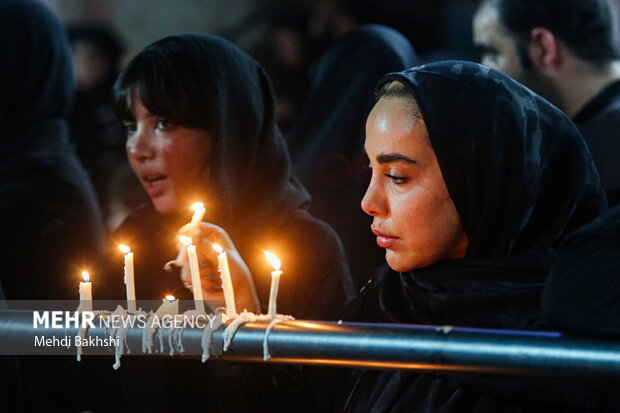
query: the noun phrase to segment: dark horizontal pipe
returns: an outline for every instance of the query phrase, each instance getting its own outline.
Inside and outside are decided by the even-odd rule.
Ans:
[[[620,343],[564,336],[558,333],[408,325],[318,322],[298,320],[281,322],[274,327],[269,336],[270,362],[331,365],[337,366],[413,370],[440,372],[482,373],[517,376],[563,377],[620,376]],[[44,334],[48,337],[76,336],[78,328],[69,328],[64,330],[33,328],[32,312],[24,311],[0,311],[0,350],[5,353],[32,346],[33,336]],[[265,332],[268,322],[259,321],[245,324],[238,331],[228,351],[221,358],[239,361],[262,361]],[[202,329],[188,328],[183,331],[185,354],[201,354]],[[142,354],[142,329],[133,328],[128,331],[127,342],[133,356]],[[223,337],[222,329],[213,334],[214,348],[221,348]],[[102,338],[107,335],[103,328],[89,330],[89,336]],[[47,350],[42,348],[36,351],[44,354]],[[84,353],[87,357],[90,352],[86,348]]]

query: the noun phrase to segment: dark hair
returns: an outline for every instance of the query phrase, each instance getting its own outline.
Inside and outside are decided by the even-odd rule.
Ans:
[[[485,0],[485,3],[496,4],[499,16],[502,23],[517,42],[517,49],[524,67],[532,67],[527,51],[531,30],[537,27],[544,27],[565,43],[576,56],[601,68],[619,56],[613,41],[613,28],[610,8],[606,0]]]
[[[134,121],[134,116],[132,112],[134,101],[137,97],[150,113],[167,118],[175,123],[183,126],[209,129],[209,122],[204,110],[208,109],[207,97],[202,94],[200,85],[201,81],[195,62],[187,52],[185,44],[177,39],[173,38],[166,38],[154,43],[147,47],[130,61],[127,67],[119,76],[114,87],[114,104],[117,114],[122,121]]]

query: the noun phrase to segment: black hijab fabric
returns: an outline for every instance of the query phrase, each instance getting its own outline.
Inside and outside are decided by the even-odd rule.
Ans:
[[[363,25],[346,34],[333,45],[317,63],[313,73],[311,90],[300,115],[288,138],[295,173],[312,195],[311,213],[330,224],[342,239],[355,281],[359,285],[370,277],[372,268],[384,262],[384,253],[376,244],[374,236],[368,231],[371,220],[361,209],[359,205],[368,185],[368,174],[365,169],[366,159],[363,149],[365,121],[375,102],[374,86],[385,73],[402,70],[414,66],[418,61],[415,51],[407,39],[395,30],[379,25]]]
[[[232,233],[238,233],[241,228],[245,234],[250,229],[263,225],[261,218],[273,217],[277,213],[287,215],[298,208],[306,206],[310,196],[292,175],[290,161],[285,143],[277,127],[275,119],[275,100],[271,84],[264,70],[243,51],[231,43],[217,36],[201,35],[184,35],[164,39],[154,44],[155,48],[159,42],[178,42],[190,55],[202,83],[196,86],[204,97],[204,105],[209,109],[205,114],[213,145],[212,152],[211,183],[213,198],[207,200],[209,214],[215,214],[214,221],[224,226]]]
[[[283,271],[291,276],[282,280],[277,308],[299,317],[333,318],[350,297],[352,285],[342,247],[332,229],[305,212],[310,200],[308,193],[292,175],[288,151],[275,121],[275,101],[270,82],[264,70],[242,50],[222,38],[206,35],[182,35],[163,39],[147,47],[143,53],[159,48],[163,44],[173,44],[189,58],[200,82],[195,85],[199,107],[205,107],[204,126],[211,134],[210,182],[204,182],[208,195],[205,220],[223,227],[229,234],[253,273],[261,302],[267,303],[270,281],[269,268],[261,249],[282,251]],[[191,211],[181,217],[168,217],[157,213],[151,205],[130,217],[120,228],[116,237],[136,249],[136,266],[139,259],[146,267],[136,268],[137,297],[156,299],[168,291],[182,298],[190,298],[177,277],[162,271],[163,264],[176,256],[174,235],[180,226],[189,220]],[[116,274],[121,277],[122,271],[117,269]]]
[[[95,269],[103,243],[103,227],[91,185],[69,142],[66,121],[72,99],[72,75],[68,44],[61,25],[48,9],[38,2],[26,0],[0,0],[0,235],[0,288],[4,289],[4,298],[11,300],[78,299],[79,270],[83,268]],[[47,411],[49,396],[54,393],[57,379],[67,360],[63,358],[38,356],[17,358],[0,356],[0,411]],[[24,376],[29,378],[30,388],[24,384]]]
[[[210,182],[204,182],[210,196],[205,201],[207,212],[204,220],[221,226],[227,231],[252,272],[261,303],[267,305],[270,287],[270,269],[261,249],[277,252],[283,270],[278,297],[278,313],[293,314],[297,319],[334,319],[353,294],[352,283],[341,244],[331,227],[307,214],[309,195],[292,175],[288,152],[275,120],[275,104],[270,82],[262,68],[239,48],[217,36],[183,35],[163,39],[146,48],[143,53],[157,49],[163,43],[171,42],[188,56],[200,79],[195,85],[199,107],[205,107],[203,127],[211,133]],[[259,365],[231,365],[220,362],[203,365],[196,361],[181,363],[177,360],[154,364],[154,360],[127,360],[121,373],[128,384],[145,380],[144,369],[149,368],[151,378],[156,376],[159,383],[165,383],[165,389],[155,394],[147,390],[140,394],[126,394],[124,405],[156,411],[211,409],[218,411],[253,411],[275,407],[296,396],[299,375],[297,369]],[[131,215],[115,234],[118,240],[128,243],[135,252],[136,295],[138,299],[159,299],[168,292],[179,298],[192,299],[191,293],[182,286],[177,274],[166,273],[161,267],[176,256],[175,235],[177,230],[191,218],[191,210],[181,217],[161,215],[150,205]],[[116,259],[117,267],[110,275],[122,297],[122,259]]]
[[[593,219],[605,209],[606,202],[597,173],[584,140],[569,119],[556,108],[517,82],[491,69],[474,63],[452,61],[426,65],[387,75],[378,84],[396,80],[406,84],[418,103],[445,181],[465,229],[469,242],[465,258],[460,260],[444,260],[426,268],[400,273],[385,269],[357,302],[363,318],[377,320],[376,311],[380,311],[385,319],[397,322],[519,329],[536,327],[539,322],[541,290],[554,255],[553,250],[566,234]],[[525,409],[528,402],[554,405],[561,397],[550,389],[534,392],[535,383],[513,383],[503,389],[497,380],[493,386],[479,386],[473,391],[470,382],[438,376],[398,372],[366,372],[362,376],[347,407],[348,410],[373,411],[479,411],[519,406]],[[501,393],[503,400],[494,400]]]
[[[545,288],[545,296],[543,310],[544,317],[554,328],[573,333],[607,337],[617,339],[620,335],[620,207],[616,207],[586,226],[571,235],[563,244],[559,251],[558,258],[554,264],[549,277],[549,281]]]
[[[59,21],[42,5],[32,1],[2,0],[0,6],[0,131],[0,231],[3,235],[0,247],[3,264],[2,279],[7,299],[28,299],[77,298],[77,280],[80,265],[95,268],[103,241],[103,229],[92,187],[69,142],[66,120],[72,100],[72,73],[67,39]]]

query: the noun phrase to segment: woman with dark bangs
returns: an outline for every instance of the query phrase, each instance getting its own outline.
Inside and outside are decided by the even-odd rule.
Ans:
[[[373,218],[371,229],[379,246],[385,249],[387,265],[350,307],[354,320],[505,329],[540,329],[542,289],[555,256],[555,248],[568,233],[592,220],[606,208],[606,200],[587,146],[572,122],[552,105],[512,79],[486,67],[469,62],[439,62],[388,75],[379,82],[380,98],[367,119],[365,148],[372,170],[372,178],[361,207]],[[590,411],[597,401],[592,399],[583,385],[537,381],[389,371],[363,371],[355,375],[348,392],[343,392],[345,411],[383,412]]]
[[[116,107],[127,128],[127,152],[130,165],[151,198],[152,204],[138,209],[121,225],[114,238],[130,245],[136,255],[136,290],[138,299],[160,299],[169,292],[179,298],[192,298],[179,279],[163,271],[164,264],[176,256],[176,233],[191,217],[190,205],[200,200],[206,204],[207,212],[200,235],[224,246],[228,251],[238,309],[258,312],[267,304],[271,269],[263,254],[263,250],[272,251],[282,260],[284,273],[278,298],[278,310],[298,318],[333,319],[351,295],[351,279],[340,242],[330,226],[314,218],[306,211],[310,201],[308,194],[292,175],[287,149],[275,122],[275,105],[271,85],[263,69],[242,51],[230,43],[215,36],[183,35],[163,39],[147,47],[132,60],[117,81],[115,88]],[[223,301],[215,253],[211,247],[198,244],[205,299]],[[183,282],[191,289],[189,275],[183,274]]]
[[[152,201],[131,214],[114,234],[114,240],[130,245],[135,254],[136,299],[161,300],[166,293],[182,299],[192,299],[190,277],[183,268],[180,278],[167,272],[162,267],[177,256],[177,235],[183,232],[192,214],[190,207],[195,202],[205,202],[206,216],[194,241],[198,248],[204,299],[224,303],[215,250],[204,239],[220,244],[227,250],[234,288],[237,309],[266,313],[272,270],[262,250],[271,251],[281,259],[283,272],[277,304],[278,313],[290,314],[299,319],[335,319],[352,295],[352,282],[341,243],[331,227],[307,213],[310,198],[303,186],[292,176],[288,152],[275,120],[275,103],[270,81],[262,68],[239,48],[219,37],[207,35],[183,35],[165,38],[148,46],[133,59],[115,83],[115,106],[127,129],[127,153],[130,165]],[[303,379],[295,369],[260,365],[231,365],[221,362],[203,365],[195,360],[144,360],[127,358],[120,373],[125,383],[144,382],[147,368],[149,381],[161,384],[161,391],[132,392],[126,403],[146,411],[195,410],[199,408],[232,411],[254,411],[257,405],[281,406],[296,398],[296,389]],[[123,297],[122,262],[119,258],[117,268],[110,272],[116,298]],[[237,397],[241,388],[244,397]]]

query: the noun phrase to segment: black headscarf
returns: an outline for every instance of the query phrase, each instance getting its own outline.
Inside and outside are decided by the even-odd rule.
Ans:
[[[620,335],[620,206],[617,206],[568,237],[559,250],[558,258],[554,264],[550,273],[549,281],[545,287],[545,295],[543,314],[548,322],[555,328],[574,333],[603,336],[617,339]]]
[[[205,221],[219,225],[227,231],[254,275],[259,296],[265,303],[269,288],[269,267],[261,250],[278,245],[287,255],[280,257],[294,276],[280,285],[291,290],[281,294],[283,307],[297,312],[295,316],[327,316],[329,309],[344,305],[352,285],[340,243],[332,230],[306,213],[310,198],[307,192],[292,175],[288,151],[275,121],[275,100],[269,79],[261,66],[235,45],[217,36],[203,35],[183,35],[165,38],[145,48],[127,68],[117,82],[117,91],[130,86],[134,68],[141,66],[159,73],[149,73],[143,87],[138,86],[137,92],[143,104],[152,113],[164,115],[173,110],[166,107],[166,95],[173,97],[177,105],[192,105],[188,119],[174,120],[178,123],[205,129],[210,133],[209,182],[204,182],[207,192]],[[169,217],[159,214],[150,205],[146,211],[139,211],[120,228],[119,236],[133,248],[131,238],[136,238],[136,255],[152,265],[145,273],[159,275],[137,286],[138,295],[148,289],[154,293],[155,279],[165,280],[176,287],[172,292],[183,298],[187,295],[177,278],[168,274],[161,274],[163,263],[175,257],[174,237],[180,225],[187,223],[191,214],[189,210],[180,217]],[[199,80],[190,88],[174,79],[179,76],[166,62],[166,53],[175,54],[175,63],[187,70],[186,76]],[[311,308],[305,305],[305,301],[321,300],[321,296],[331,301]],[[126,96],[117,92],[117,102],[121,105],[121,116],[127,105]],[[325,271],[317,277],[313,272],[314,265],[324,265]],[[161,76],[172,80],[163,85],[157,83]],[[145,65],[154,55],[153,64]],[[144,241],[156,237],[156,242]],[[196,107],[205,109],[197,112]]]
[[[3,270],[2,282],[5,286],[7,299],[28,299],[77,298],[76,275],[81,265],[94,270],[103,240],[103,230],[100,215],[92,187],[70,144],[66,120],[72,100],[72,72],[68,43],[65,32],[58,21],[45,6],[35,1],[2,0],[0,6],[0,146],[0,226],[3,237],[1,243]],[[25,261],[20,261],[20,256],[29,256]]]
[[[424,269],[411,271],[400,275],[403,288],[411,283],[431,294],[457,293],[462,301],[464,294],[471,294],[474,302],[480,302],[480,294],[501,296],[524,288],[531,283],[543,283],[552,257],[549,249],[556,246],[565,235],[590,221],[604,210],[606,202],[597,173],[584,140],[567,116],[539,96],[506,76],[480,65],[455,61],[425,65],[384,77],[379,85],[395,80],[402,82],[410,89],[420,108],[448,190],[459,214],[468,238],[468,248],[464,260],[447,260]],[[477,324],[485,320],[467,320],[467,313],[460,313],[462,324]],[[450,310],[441,322],[450,322]],[[386,307],[400,308],[400,304],[393,306],[386,301]],[[437,322],[431,317],[424,322]]]
[[[308,189],[313,199],[310,210],[316,216],[332,225],[342,240],[355,278],[358,283],[368,278],[371,269],[383,263],[383,253],[368,230],[371,219],[358,207],[368,184],[368,174],[365,169],[366,159],[363,149],[365,121],[375,102],[374,89],[377,81],[386,73],[413,67],[418,61],[415,51],[407,39],[395,30],[379,25],[363,25],[338,39],[314,67],[311,90],[300,115],[288,138],[295,174]]]
[[[309,204],[309,195],[292,175],[287,148],[275,121],[275,100],[271,84],[263,68],[238,47],[220,37],[209,35],[181,35],[164,38],[145,48],[141,55],[145,59],[149,59],[149,54],[178,53],[183,56],[185,66],[192,70],[199,83],[188,90],[180,82],[162,86],[169,93],[178,96],[191,96],[185,102],[198,102],[199,107],[209,108],[197,119],[190,119],[191,125],[209,130],[211,138],[211,149],[210,182],[206,182],[213,197],[207,200],[207,220],[222,226],[234,234],[241,232],[246,235],[260,223],[263,216],[273,218],[276,212],[286,215],[297,208]],[[164,112],[160,96],[153,94],[162,87],[149,88],[148,83],[157,81],[156,75],[151,75],[146,88],[138,89],[138,93],[144,105],[154,113]],[[123,85],[123,75],[117,84]],[[159,70],[173,70],[159,66]],[[126,72],[133,70],[131,63]]]
[[[92,188],[69,142],[66,120],[72,100],[72,71],[68,44],[62,25],[42,3],[28,0],[0,0],[0,235],[0,282],[8,300],[78,299],[79,270],[85,267],[91,270],[98,268],[97,259],[103,243],[103,227]],[[21,359],[22,371],[14,371],[14,358],[0,357],[0,411],[43,411],[49,408],[49,396],[56,391],[57,372],[64,370],[67,359],[38,357]],[[30,389],[21,389],[21,373],[30,380]]]
[[[450,61],[426,65],[387,75],[379,82],[379,86],[394,80],[404,83],[416,99],[422,114],[448,190],[459,214],[469,241],[465,259],[444,260],[426,268],[399,273],[386,269],[367,290],[363,310],[382,312],[388,320],[399,322],[502,328],[532,328],[538,325],[542,287],[554,255],[553,250],[566,234],[596,217],[607,205],[595,168],[584,140],[568,117],[546,101],[512,79],[486,67],[474,63]],[[367,372],[349,405],[353,409],[386,411],[402,409],[436,411],[443,407],[457,411],[461,409],[475,410],[486,403],[483,396],[468,394],[466,382],[417,374],[388,372],[372,374]],[[527,393],[519,384],[503,393],[508,399]],[[553,398],[552,391],[549,395],[533,394],[534,399]]]
[[[2,12],[0,16],[0,58],[3,63],[0,66],[0,164],[1,176],[9,172],[21,156],[44,156],[43,152],[48,151],[59,152],[69,143],[66,124],[63,119],[68,115],[73,97],[72,70],[67,39],[63,29],[57,19],[42,5],[33,1],[1,0]]]

